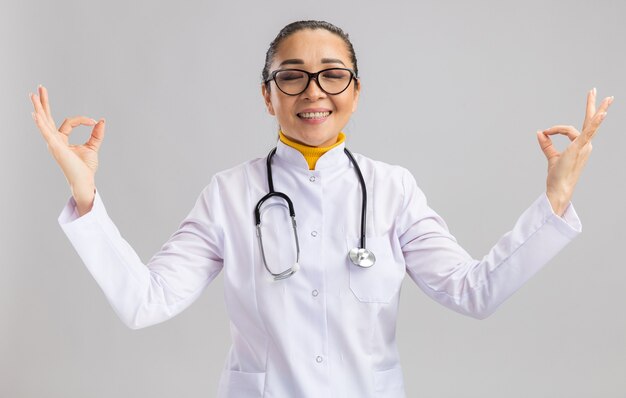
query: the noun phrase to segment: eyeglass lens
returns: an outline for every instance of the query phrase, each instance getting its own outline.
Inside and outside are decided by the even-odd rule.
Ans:
[[[345,90],[351,82],[352,75],[349,71],[341,69],[329,69],[319,74],[317,78],[319,84],[322,89],[329,94],[336,94]],[[287,94],[299,94],[304,91],[310,77],[305,72],[293,70],[284,70],[276,73],[275,77],[275,81],[278,87]]]

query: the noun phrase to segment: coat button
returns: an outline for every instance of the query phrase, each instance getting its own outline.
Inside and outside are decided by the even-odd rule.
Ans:
[[[316,181],[316,177],[314,176],[312,176],[308,179],[312,182],[315,182]]]
[[[317,289],[314,289],[312,292],[312,296],[317,297],[319,293]]]
[[[318,235],[317,231],[312,231],[311,234],[312,237],[316,237]]]
[[[323,357],[321,356],[317,356],[316,358],[316,362],[319,363],[321,363],[323,361]]]

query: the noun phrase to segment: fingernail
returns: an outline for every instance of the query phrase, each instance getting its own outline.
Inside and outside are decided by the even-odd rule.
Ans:
[[[97,120],[92,119],[90,120],[95,124],[99,123],[96,121]]]
[[[593,90],[593,94],[596,95],[596,89],[594,86]]]

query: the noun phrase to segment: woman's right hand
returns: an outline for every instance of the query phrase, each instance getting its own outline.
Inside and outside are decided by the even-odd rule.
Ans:
[[[38,88],[39,95],[31,93],[29,95],[34,106],[33,118],[42,135],[46,141],[48,150],[60,166],[69,184],[73,196],[77,204],[77,210],[81,216],[91,210],[95,193],[95,175],[98,165],[98,151],[103,139],[105,130],[104,119],[101,119],[97,122],[90,118],[82,116],[66,118],[57,131],[50,109],[47,90],[41,84]],[[81,125],[94,126],[89,140],[81,145],[69,145],[69,137],[73,128]]]

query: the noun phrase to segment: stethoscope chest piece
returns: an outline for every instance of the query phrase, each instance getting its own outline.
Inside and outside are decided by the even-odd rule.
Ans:
[[[354,264],[361,267],[366,268],[370,267],[374,265],[376,261],[375,255],[370,251],[368,249],[355,247],[355,248],[351,249],[349,253],[349,257]]]

